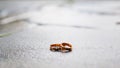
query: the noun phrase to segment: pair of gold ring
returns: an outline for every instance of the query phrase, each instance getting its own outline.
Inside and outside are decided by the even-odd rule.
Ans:
[[[68,52],[71,52],[72,50],[72,45],[68,43],[64,43],[66,42],[59,44],[51,44],[50,46],[50,50],[53,51]]]

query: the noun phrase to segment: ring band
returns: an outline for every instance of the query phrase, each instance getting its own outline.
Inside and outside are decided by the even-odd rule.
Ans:
[[[62,43],[62,52],[68,52],[72,51],[72,45],[68,43]]]
[[[61,44],[51,44],[50,46],[50,50],[53,51],[58,51],[62,50],[62,48]]]

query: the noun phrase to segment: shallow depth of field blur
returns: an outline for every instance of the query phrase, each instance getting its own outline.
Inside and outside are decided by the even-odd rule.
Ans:
[[[50,1],[0,1],[0,68],[119,68],[120,66],[120,2],[119,0],[113,1],[115,0],[100,0],[54,0]],[[60,43],[62,42],[68,42],[72,44],[73,46],[73,51],[69,53],[66,53],[52,52],[49,50],[50,44],[56,43]]]

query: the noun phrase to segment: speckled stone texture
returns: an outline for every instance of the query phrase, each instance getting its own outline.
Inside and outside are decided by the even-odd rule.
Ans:
[[[119,56],[120,49],[119,51],[120,45],[119,47],[120,41],[119,43],[120,37],[120,31],[111,30],[93,29],[89,29],[79,28],[81,29],[76,28],[49,26],[33,26],[31,27],[32,24],[27,24],[24,29],[18,29],[20,30],[14,31],[14,33],[13,34],[5,37],[0,38],[0,68],[54,68],[52,67],[59,68],[65,68],[63,67],[70,68],[80,68],[78,67],[87,68],[119,68],[120,66],[120,54]],[[62,42],[70,42],[73,46],[73,51],[69,53],[52,52],[49,50],[50,44],[55,43],[60,43]],[[22,27],[23,26],[19,25],[20,26]]]
[[[54,7],[46,8],[45,11],[46,9],[47,14],[43,12],[43,17],[42,15],[40,19],[38,16],[38,20],[41,19],[39,22],[44,24],[44,22],[58,22],[62,22],[63,26],[58,24],[56,25],[38,25],[33,22],[22,21],[18,21],[16,22],[3,25],[0,25],[0,34],[8,33],[12,33],[12,34],[2,37],[0,37],[0,68],[120,68],[120,25],[115,23],[120,21],[119,11],[119,9],[116,4],[120,4],[117,2],[113,3],[113,2],[105,4],[99,3],[94,4],[96,5],[92,4],[94,3],[88,4],[90,2],[87,2],[89,9],[91,9],[95,11],[95,12],[88,11],[83,9],[84,10],[79,13],[82,13],[78,16],[73,14],[70,15],[74,15],[69,18],[71,18],[74,16],[76,21],[72,20],[73,23],[69,24],[68,20],[69,21],[71,22],[68,17],[70,16],[69,13],[73,13],[67,9],[66,13],[68,13],[65,20],[61,17],[59,17],[60,14],[58,14],[60,11],[56,11],[56,15],[52,16],[53,10],[54,12]],[[56,43],[60,43],[63,42],[68,42],[72,44],[73,46],[72,52],[66,53],[57,52],[53,52],[49,50],[50,46],[50,44]],[[111,7],[115,7],[109,11],[115,11],[111,13],[106,14],[106,10],[104,15],[104,13],[100,13],[98,12],[102,10],[105,11],[101,8],[104,8],[103,5],[110,8]],[[64,21],[68,21],[65,24],[70,25],[70,24],[75,25],[76,25],[76,27],[66,26],[64,26],[64,22]],[[63,11],[61,14],[65,15],[64,13],[64,8],[60,8],[61,11]],[[88,8],[85,5],[81,3],[84,8]],[[86,28],[86,26],[92,27],[94,28]],[[49,10],[47,9],[51,10],[51,12],[47,12]],[[100,7],[98,9],[96,6]],[[93,8],[94,5],[96,8]],[[82,27],[77,27],[79,26],[81,26]],[[114,14],[118,13],[117,14],[117,15]],[[116,11],[113,10],[118,10]],[[52,23],[47,23],[50,24]]]

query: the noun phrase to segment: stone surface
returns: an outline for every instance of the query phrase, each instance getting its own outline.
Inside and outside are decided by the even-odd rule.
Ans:
[[[94,28],[90,29],[92,28],[80,27],[81,28],[74,27],[68,26],[70,27],[55,25],[35,25],[33,21],[33,23],[18,21],[20,22],[10,23],[5,25],[1,25],[0,28],[0,33],[7,33],[12,32],[12,34],[7,36],[3,37],[0,38],[0,68],[119,68],[120,66],[120,26],[115,23],[119,21],[119,16],[103,15],[90,15],[85,14],[84,19],[85,17],[87,19],[83,21],[84,22],[86,23],[82,23],[82,21],[80,21],[81,22],[77,24],[77,26],[81,26],[81,24],[84,24],[82,26],[89,26]],[[68,42],[72,44],[73,46],[73,51],[68,53],[54,52],[53,52],[49,50],[50,44],[56,43],[60,43],[62,42]],[[69,25],[71,24],[66,23]]]

